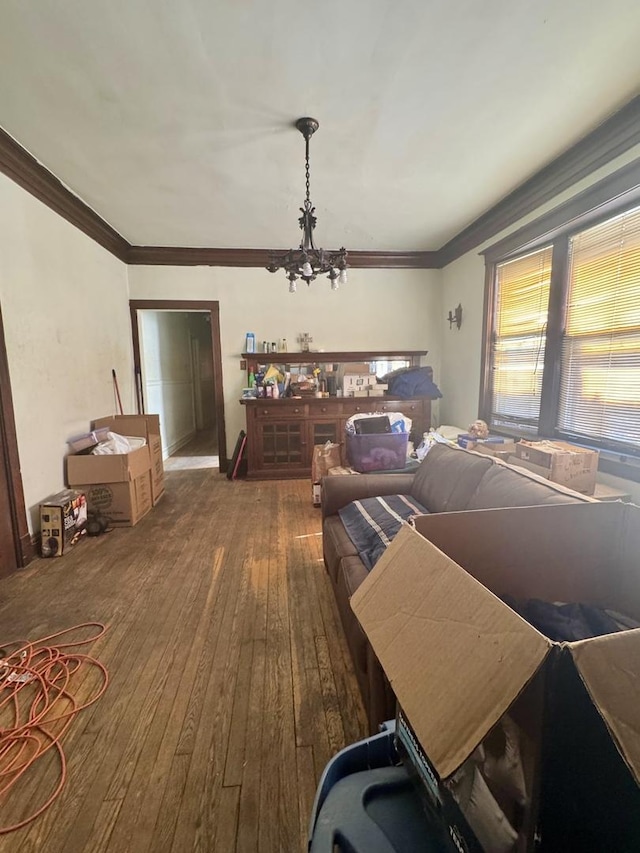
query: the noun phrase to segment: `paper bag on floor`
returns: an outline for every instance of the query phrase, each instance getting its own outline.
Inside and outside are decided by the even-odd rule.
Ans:
[[[323,476],[327,476],[329,469],[341,466],[341,460],[340,445],[331,442],[327,442],[323,445],[315,445],[313,449],[311,481],[315,484],[320,482]]]

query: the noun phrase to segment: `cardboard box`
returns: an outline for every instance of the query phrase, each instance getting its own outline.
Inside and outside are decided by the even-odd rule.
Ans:
[[[71,489],[66,489],[51,496],[40,504],[40,521],[41,555],[45,557],[61,556],[68,551],[70,547],[79,540],[87,520],[87,503],[85,495],[82,491]]]
[[[368,389],[376,384],[376,379],[374,375],[367,373],[359,374],[345,374],[343,380],[343,392],[345,396],[350,396],[357,392],[364,391],[366,396]]]
[[[582,448],[563,441],[532,441],[522,440],[516,444],[516,456],[523,461],[538,466],[534,471],[549,479],[585,494],[593,495],[595,488],[599,455],[598,451]]]
[[[152,499],[154,507],[164,494],[164,472],[159,415],[116,415],[95,420],[92,425],[94,429],[105,427],[114,432],[124,435],[144,437],[149,447],[151,460]]]
[[[89,509],[98,512],[107,517],[113,526],[133,526],[145,515],[149,512],[152,506],[152,492],[149,447],[145,446],[126,454],[96,455],[74,455],[67,457],[67,480],[69,484],[85,492]]]
[[[375,376],[371,373],[369,365],[367,362],[353,362],[349,363],[345,363],[343,367],[343,371],[345,375],[365,375],[372,378],[375,382]]]
[[[426,757],[434,779],[422,788],[428,800],[438,799],[456,814],[449,788],[453,775],[508,713],[520,728],[527,801],[519,825],[518,851],[640,851],[640,629],[569,643],[556,643],[532,627],[497,596],[592,604],[612,608],[640,621],[640,508],[625,503],[590,503],[435,514],[416,518],[415,529],[405,525],[350,601],[390,681],[404,717],[409,723],[416,744]]]
[[[515,453],[516,441],[506,440],[502,443],[488,442],[480,441],[476,442],[473,446],[468,448],[477,452],[507,461]]]

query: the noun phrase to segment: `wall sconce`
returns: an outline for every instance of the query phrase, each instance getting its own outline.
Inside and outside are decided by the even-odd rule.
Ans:
[[[462,307],[459,303],[452,313],[451,309],[448,314],[448,319],[450,326],[450,330],[455,325],[457,329],[461,329],[462,319]]]

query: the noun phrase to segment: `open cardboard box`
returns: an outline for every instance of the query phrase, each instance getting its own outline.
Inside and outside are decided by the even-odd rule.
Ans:
[[[528,804],[520,821],[516,851],[640,851],[640,629],[572,643],[554,643],[520,617],[499,596],[594,604],[620,611],[640,621],[640,508],[622,503],[589,503],[439,514],[417,517],[415,529],[405,525],[350,602],[388,677],[399,704],[399,728],[408,723],[405,747],[416,763],[426,757],[422,775],[428,800],[441,808],[452,829],[464,833],[446,783],[508,712],[521,728]],[[472,836],[461,849],[480,849]]]
[[[151,510],[152,502],[149,446],[145,445],[126,454],[85,455],[83,454],[67,456],[67,483],[86,494],[88,509],[100,513],[108,518],[113,526],[133,526]]]
[[[149,447],[151,466],[152,501],[154,506],[158,503],[164,493],[164,473],[159,416],[155,414],[147,415],[114,415],[97,419],[92,424],[93,429],[106,428],[118,434],[145,438]]]

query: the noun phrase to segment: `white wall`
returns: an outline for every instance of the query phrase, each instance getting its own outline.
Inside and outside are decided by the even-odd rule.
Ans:
[[[424,362],[433,365],[436,383],[440,372],[440,337],[442,333],[440,287],[441,272],[434,270],[349,270],[349,283],[336,292],[330,290],[329,282],[322,279],[289,295],[284,274],[271,274],[261,269],[132,266],[129,270],[131,299],[219,300],[227,445],[227,454],[231,455],[238,431],[245,426],[245,414],[238,401],[247,376],[240,368],[240,354],[244,348],[246,331],[254,331],[257,341],[287,339],[290,352],[295,349],[298,333],[308,331],[313,337],[312,349],[342,351],[403,348],[430,350]]]
[[[116,369],[125,411],[133,411],[131,328],[128,309],[127,268],[123,263],[3,175],[0,175],[0,294],[26,506],[32,531],[39,501],[64,487],[63,459],[67,450],[66,438],[89,429],[89,420],[115,412],[112,369]]]

